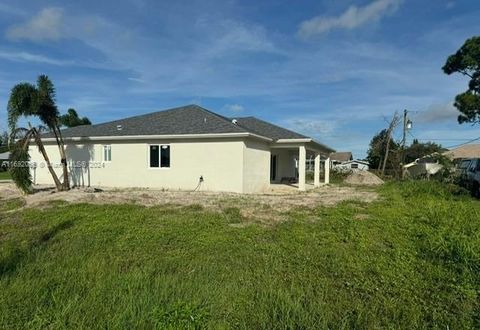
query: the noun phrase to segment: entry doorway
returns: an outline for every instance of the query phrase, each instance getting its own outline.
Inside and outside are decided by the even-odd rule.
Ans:
[[[277,155],[271,155],[270,170],[270,179],[271,181],[275,181],[276,180],[277,172]]]

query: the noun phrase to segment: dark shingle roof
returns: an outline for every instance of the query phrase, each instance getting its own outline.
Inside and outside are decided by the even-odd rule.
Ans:
[[[330,155],[331,160],[342,161],[342,162],[349,161],[353,159],[352,153],[350,152],[335,152]]]
[[[236,118],[236,124],[233,123],[231,118],[227,118],[212,112],[197,105],[188,105],[185,106],[113,121],[94,125],[86,125],[63,129],[62,136],[66,138],[77,137],[127,136],[150,135],[173,135],[196,134],[241,133],[250,133],[263,136],[273,140],[284,139],[300,139],[308,137],[253,117]],[[49,138],[53,137],[52,133],[48,133],[43,136]],[[121,130],[117,129],[117,125],[121,125]]]
[[[80,137],[123,136],[146,135],[172,135],[195,134],[239,133],[243,133],[247,132],[245,129],[234,124],[229,119],[214,113],[196,105],[186,106],[122,119],[95,125],[85,125],[63,129],[62,134],[63,137]],[[43,135],[45,137],[53,137],[51,133]],[[117,125],[121,125],[122,129],[117,129]]]
[[[242,127],[250,132],[270,138],[274,140],[283,139],[298,139],[307,138],[306,136],[275,125],[253,117],[245,117],[243,118],[236,118],[238,126]]]

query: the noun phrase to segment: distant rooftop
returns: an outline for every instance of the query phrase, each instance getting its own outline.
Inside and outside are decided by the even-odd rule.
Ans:
[[[454,148],[443,153],[446,156],[452,159],[473,158],[480,158],[480,144],[465,144],[467,145],[460,146],[456,148]]]
[[[335,152],[330,155],[331,160],[334,161],[346,162],[347,161],[353,160],[353,157],[351,152]]]

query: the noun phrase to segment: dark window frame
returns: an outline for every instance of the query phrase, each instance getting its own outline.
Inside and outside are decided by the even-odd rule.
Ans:
[[[171,164],[171,158],[170,145],[160,145],[160,168],[170,168]]]
[[[148,144],[148,167],[151,169],[169,169],[171,166],[171,146],[168,144]],[[152,154],[153,148],[157,148],[156,149],[153,155]]]

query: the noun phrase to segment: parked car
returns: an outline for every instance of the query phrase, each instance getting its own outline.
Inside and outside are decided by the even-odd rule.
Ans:
[[[455,171],[455,176],[458,184],[463,187],[466,187],[467,183],[467,171],[469,168],[472,161],[472,159],[462,159],[457,165]]]
[[[458,170],[458,176],[460,185],[464,187],[470,191],[472,195],[476,197],[480,197],[480,158],[474,158],[470,159],[463,160],[459,165]]]

